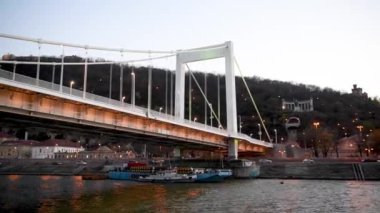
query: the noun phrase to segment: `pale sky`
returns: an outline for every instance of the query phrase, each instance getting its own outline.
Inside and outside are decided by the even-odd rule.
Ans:
[[[43,0],[0,0],[0,33],[10,34],[78,44],[84,44],[118,48],[162,50],[176,50],[222,43],[226,41],[233,41],[236,56],[245,75],[297,83],[309,84],[332,88],[339,91],[349,92],[354,82],[372,97],[380,95],[379,73],[380,69],[380,1],[376,0],[244,0],[193,0],[189,1],[171,0],[126,0],[122,1],[74,0],[61,1]],[[8,48],[16,48],[16,43],[0,38],[0,54],[12,51]],[[219,64],[214,68],[219,70]]]

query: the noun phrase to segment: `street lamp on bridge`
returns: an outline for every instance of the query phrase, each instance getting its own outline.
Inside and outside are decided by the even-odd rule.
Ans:
[[[135,106],[135,74],[133,70],[133,68],[132,66],[131,79],[132,77],[131,82],[132,80],[131,85],[131,103],[132,107]]]
[[[258,124],[259,133],[258,131],[259,137],[260,142],[262,139],[261,135],[262,136],[261,128],[261,124]]]
[[[71,81],[70,82],[70,96],[72,93],[72,88],[75,83],[73,80]]]
[[[277,145],[277,129],[274,129],[275,137],[275,142]]]
[[[242,126],[241,115],[239,115],[239,133],[241,133]]]
[[[122,100],[123,106],[124,104],[124,102],[126,97],[124,96],[123,95]]]

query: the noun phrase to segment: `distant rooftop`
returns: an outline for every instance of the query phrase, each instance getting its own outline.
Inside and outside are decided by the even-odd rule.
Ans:
[[[79,148],[80,146],[80,144],[79,143],[75,143],[70,141],[59,139],[51,139],[44,141],[39,144],[39,146],[52,146],[69,147],[75,147]]]
[[[15,146],[39,146],[40,142],[39,141],[29,140],[9,140],[11,141],[6,141],[2,143],[2,145]]]

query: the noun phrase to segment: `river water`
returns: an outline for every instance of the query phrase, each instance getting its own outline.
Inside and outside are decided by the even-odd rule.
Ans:
[[[9,175],[0,177],[0,212],[125,212],[266,212],[375,212],[380,212],[380,182],[332,181],[310,180],[287,180],[265,179],[241,180],[231,180],[221,183],[161,184],[141,183],[125,181],[103,180],[96,181],[84,180],[77,176],[32,176]]]

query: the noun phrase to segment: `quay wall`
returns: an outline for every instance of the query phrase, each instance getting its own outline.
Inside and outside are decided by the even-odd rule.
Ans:
[[[380,180],[380,162],[318,162],[310,164],[306,164],[301,162],[274,162],[267,164],[260,164],[260,176],[257,178],[278,179],[312,179],[335,180],[356,180],[353,164],[360,165],[365,180]],[[110,165],[104,161],[87,161],[87,165],[81,165],[74,161],[60,161],[43,159],[45,160],[0,160],[0,175],[8,175],[12,174],[27,175],[80,175],[86,173],[105,173],[107,169]],[[222,162],[219,160],[202,160],[182,161],[171,161],[170,163],[166,162],[164,166],[190,167],[198,167],[219,168],[223,165],[228,167],[228,162]],[[113,162],[116,163],[123,163],[121,162]]]
[[[353,163],[319,163],[307,164],[298,162],[294,162],[290,163],[289,162],[285,163],[262,164],[260,168],[260,174],[259,178],[265,178],[272,179],[276,178],[281,179],[312,179],[335,180],[356,180],[357,178],[354,171]],[[380,180],[380,163],[373,162],[369,163],[357,163],[355,164],[360,165],[364,175],[364,180]]]

